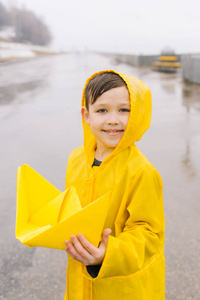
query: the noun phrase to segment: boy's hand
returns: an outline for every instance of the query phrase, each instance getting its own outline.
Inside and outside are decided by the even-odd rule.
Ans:
[[[67,240],[66,242],[65,240],[66,247],[65,249],[68,254],[73,258],[82,263],[86,265],[97,265],[102,263],[105,255],[109,234],[111,233],[111,229],[108,228],[103,231],[102,236],[102,240],[98,247],[99,248],[97,248],[88,241],[82,234],[78,234],[77,237],[73,235],[71,237],[72,242]]]

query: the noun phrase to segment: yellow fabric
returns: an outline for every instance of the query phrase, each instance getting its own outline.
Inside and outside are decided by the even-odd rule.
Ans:
[[[113,71],[121,76],[126,83],[130,94],[131,112],[127,128],[121,141],[111,154],[106,158],[98,168],[92,168],[96,145],[96,140],[88,126],[83,119],[84,145],[74,150],[70,155],[68,162],[66,178],[66,188],[73,185],[76,189],[83,208],[106,193],[111,192],[109,200],[109,208],[104,227],[113,229],[109,238],[105,257],[98,276],[94,280],[87,272],[86,267],[69,256],[67,275],[67,288],[64,300],[85,300],[89,299],[100,300],[124,299],[129,300],[164,300],[165,288],[165,282],[164,278],[165,268],[163,249],[164,249],[164,214],[163,205],[162,182],[160,175],[148,160],[135,145],[135,141],[139,140],[150,125],[151,117],[151,95],[149,87],[134,77]],[[84,90],[81,105],[85,106]],[[97,74],[96,72],[86,83]]]
[[[17,204],[16,227],[16,238],[22,242],[25,245],[30,247],[35,246],[39,246],[65,250],[65,240],[69,239],[72,234],[76,235],[81,232],[85,235],[90,242],[98,246],[106,216],[108,211],[109,202],[108,201],[110,195],[108,193],[84,208],[82,207],[75,188],[71,187],[68,188],[62,193],[29,166],[28,165],[24,165],[18,168],[17,175]]]

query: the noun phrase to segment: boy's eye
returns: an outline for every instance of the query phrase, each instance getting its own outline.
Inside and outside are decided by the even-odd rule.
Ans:
[[[98,112],[96,113],[104,113],[108,110],[104,109],[100,109],[96,111]]]
[[[130,109],[123,108],[119,110],[121,111],[119,112],[130,112]]]

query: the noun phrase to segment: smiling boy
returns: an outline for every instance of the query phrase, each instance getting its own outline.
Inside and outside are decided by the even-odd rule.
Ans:
[[[71,237],[71,241],[66,241],[66,250],[68,254],[67,287],[65,299],[84,300],[90,299],[97,300],[124,299],[129,300],[164,300],[164,219],[162,189],[162,181],[158,173],[148,160],[138,149],[135,144],[149,127],[151,118],[151,95],[149,87],[134,77],[108,70],[96,73],[87,80],[83,93],[81,113],[83,118],[84,145],[74,150],[69,157],[66,180],[66,188],[72,184],[76,188],[83,207],[111,190],[110,209],[105,223],[101,241],[98,248],[89,243],[81,233]]]
[[[125,132],[128,123],[130,112],[130,103],[128,90],[125,86],[113,88],[103,93],[93,104],[89,103],[88,110],[86,107],[82,107],[81,112],[84,119],[86,123],[90,126],[91,130],[97,141],[97,145],[95,154],[95,158],[101,161],[103,161],[114,149],[117,146]]]

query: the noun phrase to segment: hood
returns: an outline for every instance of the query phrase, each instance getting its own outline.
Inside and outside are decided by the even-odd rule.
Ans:
[[[140,140],[142,136],[149,127],[150,126],[151,118],[152,105],[151,104],[151,95],[150,88],[140,80],[132,76],[114,71],[115,70],[106,70],[95,73],[86,81],[83,92],[81,106],[85,106],[85,89],[88,83],[92,78],[101,73],[108,72],[112,72],[118,74],[125,82],[127,86],[130,96],[131,110],[129,119],[127,127],[125,132],[121,140],[117,146],[111,154],[107,156],[105,160],[109,159],[120,152],[134,144],[135,142]],[[82,117],[84,140],[84,146],[86,153],[87,158],[90,165],[93,163],[94,156],[96,145],[96,139],[92,133],[90,127]]]

